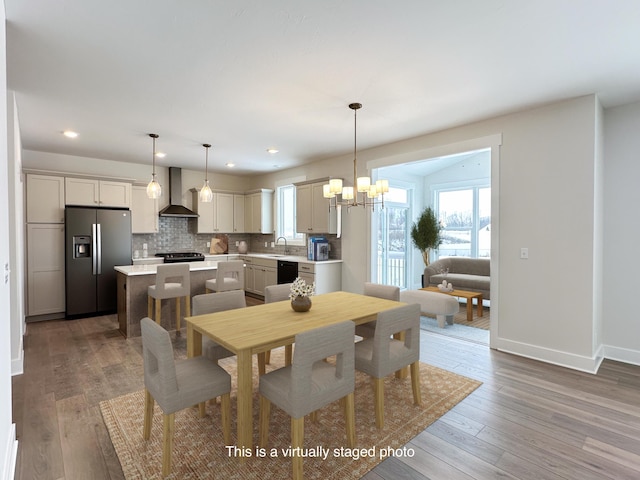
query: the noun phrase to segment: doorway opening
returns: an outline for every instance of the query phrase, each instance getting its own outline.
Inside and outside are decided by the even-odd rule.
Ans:
[[[398,286],[402,291],[422,288],[422,275],[425,266],[421,254],[412,243],[409,233],[413,223],[423,209],[431,205],[443,226],[442,233],[443,241],[439,249],[431,254],[431,261],[450,256],[480,257],[491,258],[491,147],[378,168],[372,171],[375,178],[385,178],[389,180],[390,191],[385,196],[385,209],[378,209],[371,215],[371,233],[372,247],[371,278],[373,282]],[[475,328],[472,321],[466,324],[456,323],[443,329],[438,327],[436,321],[423,317],[423,328],[438,333],[489,345],[489,322],[482,318],[482,328]],[[490,301],[485,301],[484,315],[490,316]],[[466,307],[462,298],[460,314],[463,318]]]

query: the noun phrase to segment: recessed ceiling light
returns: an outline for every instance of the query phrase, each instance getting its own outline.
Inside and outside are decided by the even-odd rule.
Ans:
[[[236,165],[234,163],[228,162],[227,161],[226,165],[228,168],[232,168]]]
[[[78,133],[70,130],[65,130],[63,133],[63,135],[69,138],[74,138],[78,137]]]
[[[271,154],[275,154],[279,152],[279,150],[274,148],[269,148],[268,147],[267,152]]]
[[[166,157],[166,153],[160,152],[156,152],[156,157],[160,158],[164,158]]]

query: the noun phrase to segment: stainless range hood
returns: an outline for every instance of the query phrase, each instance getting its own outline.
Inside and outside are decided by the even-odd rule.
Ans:
[[[169,205],[160,211],[159,214],[162,217],[176,217],[197,218],[199,215],[181,204],[182,193],[181,168],[173,167],[169,167]]]

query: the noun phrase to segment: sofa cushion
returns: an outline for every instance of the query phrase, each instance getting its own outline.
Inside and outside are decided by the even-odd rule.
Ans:
[[[431,276],[430,279],[430,285],[439,285],[444,279],[453,284],[454,289],[457,288],[465,290],[490,290],[490,277],[486,276],[464,274],[458,273],[453,274],[449,273],[446,277],[440,274]]]

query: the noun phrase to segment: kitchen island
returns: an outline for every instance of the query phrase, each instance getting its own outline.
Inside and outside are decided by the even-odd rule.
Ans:
[[[140,323],[141,319],[147,316],[147,297],[148,286],[155,285],[157,264],[144,264],[140,265],[114,266],[117,273],[117,312],[120,332],[126,337],[139,337],[141,333]],[[191,277],[191,296],[205,293],[205,282],[210,279],[215,278],[218,261],[200,261],[198,262],[189,262]],[[175,300],[164,300],[162,304],[162,326],[168,330],[175,330]]]

